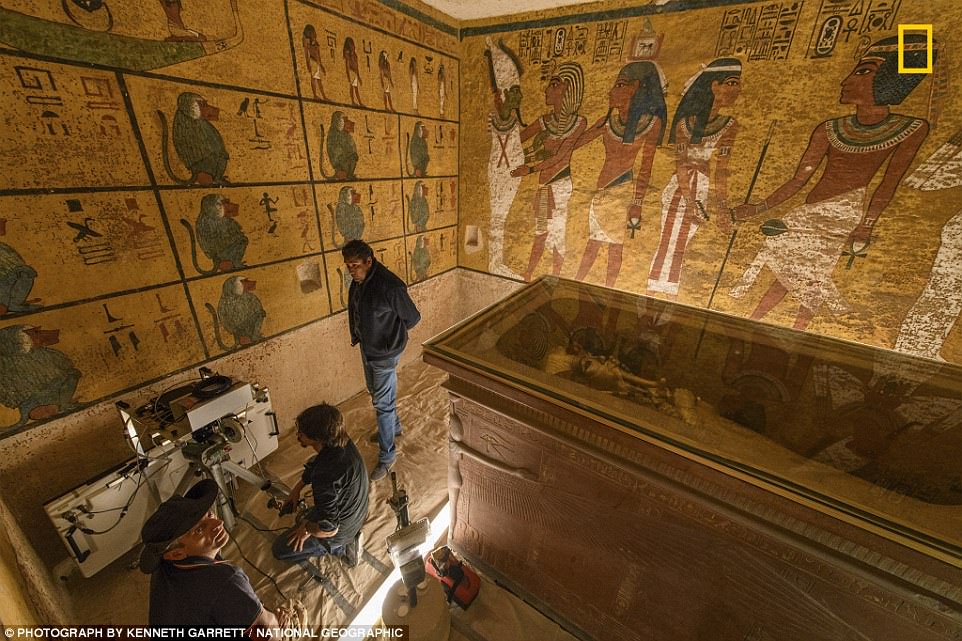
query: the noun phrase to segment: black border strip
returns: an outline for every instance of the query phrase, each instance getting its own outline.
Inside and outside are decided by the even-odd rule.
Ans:
[[[461,28],[460,37],[462,41],[468,37],[510,31],[591,22],[673,13],[699,9],[712,8],[743,4],[755,4],[757,0],[671,0],[668,4],[660,5],[648,4],[623,8],[535,19],[521,20],[496,24]]]
[[[396,0],[379,0],[381,4],[385,5],[389,8],[404,14],[438,30],[453,36],[458,37],[459,33],[459,28],[440,21],[414,8]],[[439,10],[443,14],[444,12]]]

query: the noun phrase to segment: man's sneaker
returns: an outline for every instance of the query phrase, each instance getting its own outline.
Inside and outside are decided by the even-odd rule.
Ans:
[[[358,566],[363,550],[363,533],[359,531],[355,537],[345,548],[343,558],[348,567],[353,568]]]
[[[376,467],[372,471],[370,477],[370,481],[378,481],[386,477],[391,468],[393,467],[393,463],[389,464],[382,463],[378,463]]]
[[[379,432],[374,432],[369,438],[369,442],[377,444],[379,441]],[[394,433],[395,440],[403,435],[403,430]]]

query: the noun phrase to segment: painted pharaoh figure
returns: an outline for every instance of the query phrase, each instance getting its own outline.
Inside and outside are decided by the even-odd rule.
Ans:
[[[770,268],[776,278],[750,316],[754,321],[763,318],[790,292],[800,305],[793,327],[804,330],[824,303],[832,313],[847,312],[848,306],[832,280],[833,270],[846,248],[851,255],[865,251],[877,220],[891,200],[903,176],[928,133],[928,123],[922,119],[890,112],[890,105],[900,104],[920,83],[925,75],[898,73],[898,37],[889,37],[870,45],[841,85],[839,103],[855,105],[855,113],[818,123],[792,177],[761,202],[737,206],[733,212],[736,220],[746,220],[782,204],[806,185],[824,161],[823,173],[802,204],[765,226],[782,232],[766,236],[763,246],[730,294],[737,299],[747,292],[764,266]],[[905,65],[921,67],[928,54],[925,34],[905,34]],[[870,197],[869,185],[887,162],[883,175]]]
[[[583,70],[578,63],[561,63],[550,77],[545,90],[545,103],[553,109],[523,129],[521,136],[522,143],[530,141],[530,153],[526,153],[526,163],[512,170],[511,176],[523,176],[537,172],[539,176],[539,187],[534,199],[535,236],[527,269],[523,277],[527,281],[531,279],[545,250],[550,250],[553,255],[553,275],[559,275],[564,262],[566,250],[565,239],[569,200],[573,189],[570,167],[571,154],[577,141],[586,128],[586,119],[578,113],[582,102],[584,86]]]
[[[619,73],[609,94],[609,111],[594,126],[584,132],[576,144],[577,148],[601,136],[605,152],[605,161],[597,181],[597,191],[592,198],[589,210],[588,241],[575,279],[582,280],[587,276],[602,245],[608,246],[608,267],[605,285],[613,288],[622,264],[622,254],[627,228],[638,229],[645,195],[647,191],[655,152],[663,137],[667,115],[661,76],[655,64],[649,61],[637,61],[624,66]],[[642,159],[637,178],[632,174],[637,155],[643,150]]]
[[[505,221],[520,185],[521,177],[512,175],[512,169],[524,164],[524,152],[521,140],[521,129],[524,125],[519,110],[522,98],[520,82],[521,66],[513,52],[500,41],[496,45],[487,37],[485,53],[494,108],[488,115],[488,128],[491,138],[491,143],[487,173],[489,192],[490,220],[488,238],[488,271],[493,274],[515,278],[521,277],[504,264],[503,246]]]
[[[742,68],[740,61],[733,58],[720,58],[711,62],[688,80],[672,121],[669,138],[676,154],[676,170],[662,194],[661,230],[659,243],[650,265],[647,287],[649,292],[656,292],[673,297],[678,293],[686,250],[700,224],[714,215],[718,224],[726,225],[728,220],[727,193],[728,163],[738,130],[738,125],[733,117],[722,114],[721,110],[732,106],[740,93]]]

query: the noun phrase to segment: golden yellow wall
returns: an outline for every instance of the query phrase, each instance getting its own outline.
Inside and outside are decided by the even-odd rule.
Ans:
[[[458,110],[459,63],[456,30],[427,9],[398,5],[396,10],[374,1],[243,0],[103,2],[5,0],[0,1],[0,106],[4,114],[0,148],[0,438],[183,369],[305,325],[343,309],[346,293],[339,250],[348,232],[371,242],[379,259],[412,284],[457,266]],[[351,121],[357,162],[334,160],[328,150],[333,124]],[[420,122],[429,161],[421,173],[408,155],[411,136]],[[425,197],[428,216],[416,226],[409,205],[416,191]],[[347,38],[353,40],[357,72],[348,69]],[[357,195],[342,208],[337,207],[341,193]]]
[[[623,261],[615,279],[608,271],[609,242],[597,243],[600,251],[584,279],[705,307],[724,265],[710,308],[926,356],[962,363],[962,333],[954,326],[962,306],[962,269],[958,262],[962,228],[958,134],[962,121],[959,79],[962,8],[955,2],[821,0],[744,3],[670,1],[666,3],[611,2],[576,8],[462,25],[462,119],[463,123],[462,199],[473,204],[461,214],[461,266],[504,275],[525,275],[536,239],[538,173],[522,177],[513,198],[511,179],[488,172],[507,156],[489,155],[493,145],[508,145],[508,133],[492,139],[488,124],[494,101],[484,50],[502,42],[520,61],[521,120],[529,126],[554,108],[546,105],[546,86],[564,62],[580,64],[586,81],[580,112],[589,131],[609,113],[609,95],[624,64],[646,56],[636,44],[646,38],[661,41],[653,60],[663,72],[668,128],[654,154],[648,187],[641,203],[639,228],[623,240]],[[898,24],[931,23],[938,49],[934,69],[901,103],[889,106],[890,119],[908,127],[905,145],[896,134],[876,137],[881,151],[872,155],[872,132],[847,152],[842,143],[824,144],[827,122],[856,115],[856,99],[841,96],[842,84],[879,40],[897,34]],[[741,68],[735,101],[719,109],[717,123],[732,118],[729,138],[683,151],[668,142],[670,125],[689,79],[719,58],[736,58]],[[577,278],[589,240],[589,212],[607,156],[600,137],[575,149],[570,158],[572,191],[568,206],[562,277]],[[677,248],[662,238],[663,217],[697,229],[678,260],[677,295],[649,277],[659,247]],[[609,193],[595,200],[596,218],[627,224],[633,192],[619,200]],[[897,152],[908,165],[904,175],[888,177],[895,193],[885,208],[869,207]],[[761,202],[808,165],[811,175],[795,194],[765,211]],[[851,249],[850,233],[865,215],[878,218],[862,256],[842,256]],[[491,203],[506,200],[502,263],[490,249],[497,241]],[[676,173],[695,186],[696,208],[671,203]],[[747,201],[755,215],[739,223],[732,247],[728,209]],[[550,249],[530,272],[532,277],[554,271]],[[871,92],[859,114],[882,116]],[[826,198],[824,189],[809,195],[821,180],[835,192]],[[645,151],[635,158],[633,179],[639,175]],[[769,220],[768,230],[785,232],[773,240],[760,229]],[[813,156],[800,161],[815,131]],[[757,166],[759,176],[749,199],[748,190]],[[826,155],[838,162],[826,175]],[[788,292],[784,298],[776,303],[780,282]],[[727,190],[717,172],[727,167]],[[865,195],[852,191],[867,180]],[[511,65],[502,57],[502,77]],[[807,202],[825,207],[801,208]]]

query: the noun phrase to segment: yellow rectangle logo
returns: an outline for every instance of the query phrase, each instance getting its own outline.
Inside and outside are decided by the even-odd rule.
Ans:
[[[932,24],[898,24],[898,72],[901,74],[928,74],[932,73],[933,67],[933,28]],[[926,67],[906,67],[904,64],[904,36],[906,32],[925,32],[927,40],[926,49]]]

